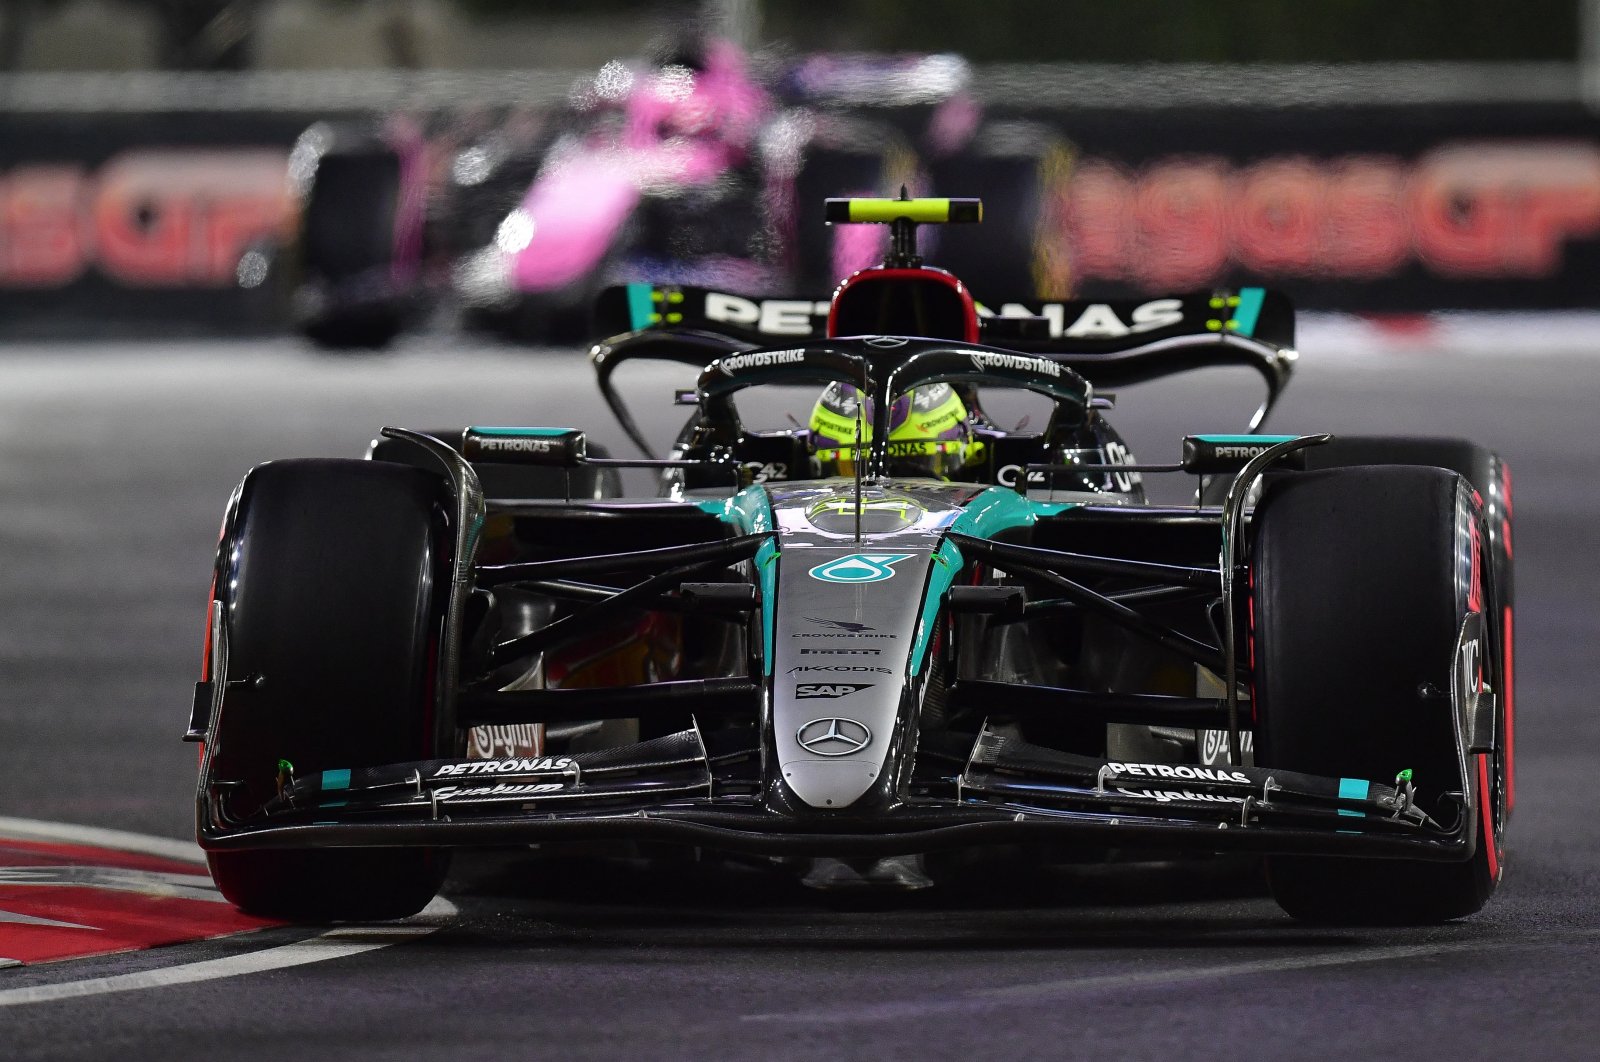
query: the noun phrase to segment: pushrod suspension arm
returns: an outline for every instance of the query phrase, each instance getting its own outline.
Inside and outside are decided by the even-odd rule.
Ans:
[[[1215,595],[1215,590],[1207,588],[1163,586],[1146,586],[1127,590],[1106,592],[1103,596],[1112,601],[1125,603],[1135,601],[1142,602],[1167,601],[1191,598],[1207,594]],[[1049,598],[1026,602],[1021,617],[998,617],[994,622],[1022,622],[1045,613],[1081,610],[1082,606],[1077,601],[1063,598]]]
[[[1132,632],[1148,639],[1216,673],[1226,670],[1221,651],[1213,647],[1149,619],[1129,606],[1111,599],[1065,577],[1049,571],[1033,570],[1029,575],[1057,587],[1065,597],[1074,600],[1087,611],[1098,612]]]
[[[531,632],[495,645],[489,654],[488,664],[492,668],[542,650],[567,638],[602,625],[630,609],[644,607],[665,590],[704,570],[721,566],[728,562],[726,553],[669,569],[650,577],[606,599]],[[766,536],[748,536],[752,538],[762,538]]]
[[[964,552],[983,559],[997,562],[1008,571],[1026,568],[1041,572],[1078,572],[1108,576],[1120,576],[1154,581],[1169,585],[1214,588],[1218,585],[1218,570],[1213,567],[1199,568],[1117,558],[1112,558],[1003,543],[999,543],[952,532],[949,536]]]
[[[740,619],[751,611],[756,603],[753,598],[748,602],[725,605],[715,600],[704,601],[691,594],[661,594],[647,601],[638,602],[639,606],[654,611],[718,616],[728,619]],[[559,579],[520,581],[510,592],[522,591],[563,599],[597,604],[608,600],[628,588]],[[725,584],[731,586],[742,588],[750,584]]]
[[[498,565],[481,565],[477,567],[477,585],[484,587],[549,578],[569,578],[574,576],[684,565],[705,566],[717,563],[733,563],[751,558],[770,535],[761,533],[719,541],[612,554],[595,555]]]

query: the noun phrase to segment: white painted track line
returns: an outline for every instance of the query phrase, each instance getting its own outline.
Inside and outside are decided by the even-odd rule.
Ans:
[[[204,863],[204,852],[192,842],[97,827],[0,816],[0,837],[9,836],[17,839],[87,845],[162,857],[189,863]]]
[[[338,927],[308,940],[235,956],[177,965],[154,970],[86,979],[55,984],[0,990],[0,1007],[24,1005],[221,979],[347,957],[419,939],[444,928],[456,913],[455,905],[437,897],[416,917],[396,924]]]
[[[342,958],[418,939],[441,929],[458,913],[454,904],[437,897],[421,913],[405,921],[389,924],[339,927],[306,940],[236,956],[177,965],[154,970],[36,986],[0,990],[0,1007],[22,1005],[219,979]],[[204,863],[204,851],[191,842],[96,827],[0,816],[0,838],[75,844],[157,856],[189,863]],[[23,964],[0,955],[0,968]]]

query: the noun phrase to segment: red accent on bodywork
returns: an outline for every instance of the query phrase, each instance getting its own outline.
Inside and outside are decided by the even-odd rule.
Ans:
[[[1506,801],[1508,813],[1514,806],[1514,717],[1514,653],[1513,608],[1507,605],[1504,610],[1504,653],[1503,682],[1505,697],[1505,738],[1504,745]]]
[[[214,572],[208,595],[208,599],[205,611],[205,620],[203,638],[203,650],[200,682],[210,681],[210,670],[212,654],[212,617],[216,596],[216,576]]]
[[[1483,606],[1482,556],[1483,544],[1476,519],[1471,523],[1472,559],[1467,605],[1468,610],[1482,612]]]
[[[971,294],[959,279],[946,271],[933,267],[913,268],[875,268],[861,270],[844,279],[836,289],[832,297],[827,325],[827,336],[836,337],[835,322],[839,301],[851,288],[865,281],[933,281],[950,287],[964,304],[963,322],[964,334],[961,338],[964,342],[975,343],[979,342],[979,320]]]
[[[216,597],[216,575],[214,571],[205,612],[205,623],[203,639],[202,665],[200,675],[200,682],[209,682],[211,678],[212,638],[212,624],[211,620]],[[198,746],[198,765],[203,768],[205,749],[205,745],[202,741]]]
[[[1480,754],[1476,757],[1478,762],[1478,782],[1484,840],[1491,879],[1498,879],[1500,858],[1497,848],[1491,803],[1492,797],[1489,783],[1488,754]]]

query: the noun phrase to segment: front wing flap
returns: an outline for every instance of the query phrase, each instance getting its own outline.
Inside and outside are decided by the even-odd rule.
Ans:
[[[1030,799],[1048,805],[1077,805],[1168,810],[1172,813],[1222,815],[1247,828],[1252,822],[1361,819],[1363,828],[1443,830],[1413,801],[1409,778],[1391,786],[1353,778],[1335,779],[1295,772],[1245,766],[1123,762],[1078,756],[1029,744],[1017,738],[985,729],[978,737],[960,779],[961,793],[1013,800]]]

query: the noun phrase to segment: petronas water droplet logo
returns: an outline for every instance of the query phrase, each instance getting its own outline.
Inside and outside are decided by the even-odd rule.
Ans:
[[[826,582],[850,584],[869,583],[888,580],[896,574],[892,565],[910,558],[912,554],[854,554],[818,565],[809,570],[810,577]]]

